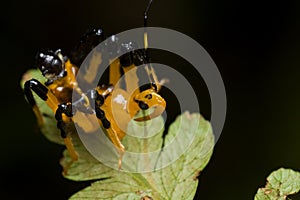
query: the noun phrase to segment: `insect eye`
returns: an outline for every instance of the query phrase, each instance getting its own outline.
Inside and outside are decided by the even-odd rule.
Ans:
[[[145,97],[145,98],[150,100],[152,98],[152,94],[147,94]]]

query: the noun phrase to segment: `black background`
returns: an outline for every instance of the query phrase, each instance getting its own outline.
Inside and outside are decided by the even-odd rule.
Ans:
[[[185,1],[163,0],[154,0],[151,10],[149,25],[177,30],[195,39],[207,50],[217,65],[223,78],[227,92],[228,108],[226,123],[221,137],[216,145],[215,150],[210,162],[201,175],[199,186],[195,199],[253,199],[258,187],[265,185],[265,179],[270,172],[281,167],[289,167],[300,171],[300,148],[300,79],[300,2],[295,0],[281,1],[243,1],[231,0],[223,1],[211,0],[203,1],[189,0]],[[83,1],[18,1],[10,0],[1,5],[1,69],[1,134],[0,157],[0,199],[65,199],[78,190],[85,187],[88,183],[78,183],[66,180],[61,175],[61,168],[58,163],[63,148],[46,140],[41,134],[35,134],[34,128],[36,123],[33,114],[23,97],[19,84],[22,74],[31,67],[37,50],[44,48],[61,48],[67,51],[72,48],[86,29],[97,26],[102,26],[107,35],[142,26],[142,14],[147,1],[139,0]],[[204,116],[209,116],[209,107],[203,107]],[[299,195],[292,199],[300,199]]]

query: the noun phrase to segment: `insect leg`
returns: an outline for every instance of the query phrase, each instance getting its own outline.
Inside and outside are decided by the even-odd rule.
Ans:
[[[66,126],[65,128],[66,123],[66,119],[65,116],[69,118],[74,116],[73,115],[72,108],[72,104],[70,103],[62,103],[64,104],[59,104],[57,109],[55,113],[55,117],[57,121],[57,126],[60,130],[61,131],[61,135],[65,143],[67,149],[73,161],[79,160],[78,159],[78,155],[71,140],[71,138],[66,131]]]
[[[67,84],[82,97],[85,101],[85,105],[88,107],[90,104],[88,97],[86,95],[81,89],[78,85],[78,83],[76,79],[76,74],[75,70],[76,70],[73,64],[68,60],[65,64],[65,69],[68,75],[68,82],[65,84]]]
[[[120,140],[119,135],[123,135],[117,125],[113,120],[113,118],[109,115],[108,110],[106,114],[105,111],[100,107],[104,104],[105,98],[108,92],[106,89],[101,95],[96,91],[97,98],[96,96],[95,103],[96,105],[95,110],[97,118],[101,121],[103,127],[106,129],[108,136],[117,149],[119,153],[119,155],[118,168],[121,169],[122,161],[123,156],[125,151],[125,147],[122,144]]]
[[[27,99],[29,103],[32,107],[33,111],[35,114],[37,118],[38,123],[40,126],[44,124],[43,118],[41,113],[37,105],[33,95],[32,91],[43,100],[45,101],[52,110],[56,110],[58,102],[55,96],[50,92],[48,88],[37,80],[36,79],[33,79],[26,81],[24,87],[24,92]]]

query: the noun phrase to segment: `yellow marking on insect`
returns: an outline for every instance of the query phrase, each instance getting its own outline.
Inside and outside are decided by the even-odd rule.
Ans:
[[[76,121],[77,125],[83,129],[87,133],[92,133],[99,129],[99,124],[98,120],[94,114],[88,114],[81,112],[76,112],[74,116],[73,115],[73,120]]]
[[[93,52],[93,53],[89,63],[88,70],[87,70],[85,75],[84,76],[84,81],[85,79],[88,83],[92,83],[95,80],[97,73],[98,70],[100,65],[102,62],[102,54],[100,52],[94,51]]]
[[[137,76],[137,67],[134,65],[130,65],[132,66],[124,67],[123,66],[124,74],[125,78],[126,88],[127,93],[131,94],[132,93],[139,88],[138,82],[139,80]]]
[[[117,134],[121,136],[121,139],[125,134],[126,133],[121,130],[127,131],[127,126],[129,122],[132,118],[129,112],[130,111],[129,107],[134,105],[135,106],[136,106],[133,112],[138,112],[139,108],[136,103],[132,101],[132,100],[127,92],[119,88],[116,88],[113,92],[111,97],[107,97],[105,105],[111,104],[110,107],[111,105],[110,111],[108,107],[102,105],[102,109],[106,109],[108,111],[106,112],[111,112],[111,116],[113,116],[112,120],[116,122],[116,124],[122,132]],[[126,108],[124,111],[124,103],[126,102],[125,108]]]
[[[120,67],[120,60],[118,59],[114,59],[116,60],[112,60],[110,61],[109,74],[109,83],[113,85],[115,88],[119,88],[120,87],[119,80],[120,76],[121,78]]]
[[[76,79],[75,74],[77,74],[77,72],[78,68],[71,63],[70,60],[66,60],[68,61],[65,64],[65,69],[67,73],[67,77],[66,84],[69,84],[79,95],[83,97],[85,101],[85,105],[86,107],[90,106],[90,103],[88,98],[85,93],[83,93],[81,89],[78,85],[78,83]]]

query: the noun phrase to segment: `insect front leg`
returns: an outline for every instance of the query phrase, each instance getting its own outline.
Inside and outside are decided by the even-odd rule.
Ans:
[[[40,126],[44,125],[44,122],[43,117],[37,105],[33,95],[32,91],[39,97],[46,102],[51,109],[55,111],[57,107],[58,103],[57,98],[51,93],[47,87],[37,80],[36,79],[33,79],[26,81],[24,87],[24,92],[27,99],[29,103],[32,107],[33,111],[37,118],[38,124]]]

